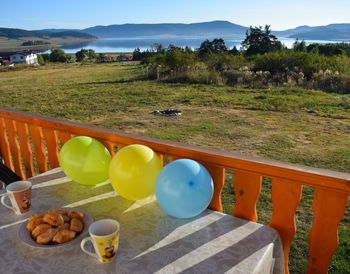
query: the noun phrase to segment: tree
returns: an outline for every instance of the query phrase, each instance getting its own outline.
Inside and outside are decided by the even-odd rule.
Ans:
[[[185,53],[190,54],[188,53],[193,53],[193,51],[191,47],[187,46],[186,46],[184,50]]]
[[[316,43],[313,43],[307,46],[307,52],[310,53],[319,53],[319,49],[318,49],[320,44]]]
[[[213,40],[212,40],[211,44],[213,49],[213,52],[216,53],[222,53],[227,51],[227,46],[226,48],[225,41],[221,38],[217,38]]]
[[[222,53],[227,52],[227,48],[225,44],[225,41],[221,38],[217,38],[209,42],[209,40],[208,39],[204,41],[201,45],[199,49],[197,49],[198,56],[202,59],[206,59],[212,54]]]
[[[229,52],[234,55],[238,55],[239,53],[239,51],[235,45]]]
[[[172,44],[170,44],[167,49],[166,51],[169,52],[178,51],[182,51],[184,50],[180,47],[176,46]]]
[[[44,53],[39,55],[43,56],[42,57],[44,62],[50,62],[50,54],[48,53]]]
[[[66,54],[66,62],[69,63],[74,63],[76,60],[75,56],[70,54]]]
[[[304,40],[300,41],[297,38],[296,40],[293,44],[293,50],[296,51],[301,52],[305,52],[307,51],[307,47],[305,42]]]
[[[165,49],[162,44],[158,43],[153,43],[155,44],[151,45],[151,51],[158,53],[164,53],[165,51]]]
[[[266,25],[263,29],[261,26],[257,27],[250,27],[249,31],[246,32],[246,38],[242,43],[242,47],[247,55],[263,54],[269,52],[281,50],[283,48],[282,43],[278,40],[276,36],[271,33],[270,25]]]
[[[81,50],[75,53],[76,59],[79,62],[81,62],[88,58],[88,51],[89,50],[85,49],[82,48]]]
[[[43,56],[39,54],[37,56],[38,63],[41,65],[45,65],[45,60]]]
[[[136,48],[133,52],[133,60],[137,61],[141,61],[143,56],[142,52],[141,52],[140,48]]]
[[[93,60],[96,59],[97,56],[94,50],[90,49],[88,51],[88,58],[89,60]]]
[[[67,58],[65,53],[64,50],[57,48],[59,49],[53,49],[50,54],[50,61],[53,62],[67,62]]]
[[[77,61],[80,62],[87,60],[91,60],[96,59],[96,54],[94,50],[90,49],[86,49],[82,48],[80,51],[76,52],[75,56]]]

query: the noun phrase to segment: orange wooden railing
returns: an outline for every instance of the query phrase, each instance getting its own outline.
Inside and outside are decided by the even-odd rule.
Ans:
[[[58,153],[60,146],[75,135],[85,135],[93,137],[103,142],[112,154],[123,146],[136,143],[148,146],[155,150],[163,159],[190,158],[202,163],[208,168],[213,178],[215,187],[214,196],[209,207],[215,210],[222,211],[221,192],[223,188],[225,179],[225,170],[232,170],[234,174],[234,185],[236,200],[233,215],[253,221],[258,219],[256,205],[262,185],[262,176],[272,178],[272,203],[273,211],[270,225],[278,231],[282,240],[285,259],[286,273],[288,273],[288,260],[289,250],[296,231],[295,217],[303,186],[309,186],[315,189],[313,205],[314,220],[309,235],[309,255],[307,273],[326,273],[333,254],[338,244],[338,225],[344,214],[350,190],[350,174],[336,172],[257,158],[248,157],[235,153],[220,152],[182,144],[132,135],[120,132],[41,116],[22,112],[0,109],[0,154],[6,165],[22,177],[26,178],[59,166],[58,159]]]

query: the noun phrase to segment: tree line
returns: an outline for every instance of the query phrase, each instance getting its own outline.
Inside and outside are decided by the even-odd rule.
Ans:
[[[146,59],[157,54],[169,52],[181,51],[185,53],[196,53],[196,55],[199,59],[204,60],[214,54],[227,53],[235,55],[241,54],[245,56],[251,56],[279,51],[290,51],[275,35],[273,35],[269,25],[264,26],[266,27],[252,27],[247,31],[245,39],[241,44],[239,51],[235,45],[231,50],[226,45],[224,39],[220,38],[213,39],[212,41],[208,40],[208,39],[201,43],[200,47],[194,50],[189,47],[181,48],[170,44],[167,48],[158,43],[151,46],[151,49],[141,52],[140,48],[136,48],[133,53],[133,60],[146,61]],[[300,41],[296,39],[291,50],[298,52],[316,53],[327,56],[346,55],[350,58],[350,44],[345,42],[341,43],[330,43],[326,44],[314,43],[307,45],[304,40]]]
[[[240,48],[234,47],[230,49],[226,46],[224,39],[218,38],[211,40],[206,40],[195,50],[188,47],[183,48],[170,45],[166,48],[159,44],[154,45],[150,50],[142,51],[135,49],[133,53],[133,60],[138,60],[145,65],[145,78],[177,82],[184,82],[231,85],[244,85],[252,87],[264,87],[274,85],[297,85],[337,92],[350,93],[350,43],[321,44],[315,43],[307,45],[304,41],[296,40],[291,49],[286,48],[271,31],[270,26],[263,27],[250,27]]]
[[[71,62],[103,62],[122,61],[121,56],[125,55],[116,56],[118,57],[113,57],[107,54],[101,53],[97,53],[92,49],[85,49],[83,48],[74,54],[68,54],[62,49],[58,48],[56,49],[52,49],[50,53],[38,55],[38,60],[40,64],[44,64],[48,62],[73,63]]]

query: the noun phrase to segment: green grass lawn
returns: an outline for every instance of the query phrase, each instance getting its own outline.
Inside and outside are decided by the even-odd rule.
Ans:
[[[142,66],[113,63],[111,64],[69,64],[49,65],[17,71],[0,73],[0,107],[8,107],[105,127],[162,139],[171,140],[228,151],[237,151],[241,153],[346,172],[350,172],[350,96],[333,94],[293,87],[284,87],[268,89],[249,89],[242,87],[231,87],[207,85],[172,84],[153,81],[136,80],[142,73]],[[297,218],[298,232],[291,253],[290,268],[292,273],[304,273],[307,260],[307,235],[312,219],[312,189],[305,187]],[[349,209],[339,229],[340,237],[340,245],[333,259],[329,272],[338,273],[350,273],[350,215]],[[259,199],[259,222],[268,223],[271,213],[270,180],[264,181],[262,194]],[[230,213],[234,204],[233,188],[229,181],[233,175],[228,173],[228,179],[223,196],[225,211]],[[180,108],[184,115],[177,117],[161,117],[153,115],[152,111],[171,107]]]

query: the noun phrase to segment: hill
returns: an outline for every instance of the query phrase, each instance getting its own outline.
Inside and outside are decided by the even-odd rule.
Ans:
[[[300,26],[296,28],[283,31],[275,31],[274,33],[278,36],[291,38],[295,38],[307,40],[335,40],[350,41],[350,23],[345,23],[341,24],[330,24],[326,26],[317,26],[313,27],[309,26]]]
[[[77,39],[118,38],[149,37],[165,37],[178,36],[185,37],[214,38],[218,37],[241,40],[243,39],[248,27],[236,24],[226,21],[213,21],[211,22],[206,22],[185,24],[181,23],[137,24],[117,24],[105,26],[95,26],[80,30],[78,29],[56,29],[28,30],[8,28],[0,28],[0,38],[15,39],[30,37],[45,38],[65,38],[69,37]],[[309,40],[333,40],[350,41],[350,23],[345,23],[341,24],[330,24],[326,26],[299,26],[295,28],[281,31],[272,32],[279,37],[294,38]]]
[[[60,31],[50,30],[38,30],[30,31],[21,29],[7,28],[0,28],[0,37],[4,38],[13,39],[23,38],[28,37],[49,38],[57,38],[72,37],[84,39],[95,39],[98,37],[93,36],[93,35],[82,32],[78,30],[64,30]]]
[[[213,21],[211,22],[185,24],[170,23],[164,24],[125,24],[119,25],[99,26],[83,29],[82,31],[89,34],[102,38],[125,37],[159,36],[180,36],[203,37],[228,37],[226,36],[241,38],[245,36],[245,32],[249,28],[226,21]]]

